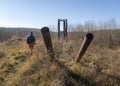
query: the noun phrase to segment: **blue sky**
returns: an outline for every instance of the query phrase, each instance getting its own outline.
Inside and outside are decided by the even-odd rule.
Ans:
[[[120,23],[120,0],[0,0],[0,27],[27,27],[40,28],[43,26],[57,26],[57,19],[60,18],[64,18],[68,19],[68,23],[73,25],[75,24],[84,23],[85,21],[92,20],[97,22],[100,21],[106,21],[110,19],[115,18],[118,23]]]

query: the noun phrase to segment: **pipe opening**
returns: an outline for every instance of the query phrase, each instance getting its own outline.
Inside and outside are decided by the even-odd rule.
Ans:
[[[93,34],[91,33],[87,33],[86,36],[88,39],[93,39]]]
[[[43,27],[41,30],[42,33],[46,33],[49,32],[49,28],[47,27]]]

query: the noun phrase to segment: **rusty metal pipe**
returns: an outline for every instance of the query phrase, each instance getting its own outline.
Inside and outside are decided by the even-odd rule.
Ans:
[[[80,60],[86,51],[93,38],[94,37],[92,33],[87,33],[86,36],[85,36],[80,48],[79,51],[75,60],[76,63]]]
[[[54,55],[52,43],[49,29],[48,27],[45,27],[41,28],[41,31],[45,45],[47,49],[48,54],[50,55],[50,59],[53,60],[54,60]]]

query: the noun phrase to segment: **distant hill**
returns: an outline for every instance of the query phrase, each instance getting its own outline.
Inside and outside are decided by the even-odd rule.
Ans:
[[[113,44],[114,45],[114,49],[115,48],[120,45],[120,38],[119,40],[120,36],[120,29],[111,29],[113,30],[105,29],[104,30],[102,29],[100,30],[88,31],[94,34],[94,37],[93,44],[96,44],[94,45],[99,44],[101,46],[107,47],[109,48],[113,48]],[[32,31],[33,31],[36,37],[36,39],[40,39],[37,37],[41,37],[42,36],[41,33],[40,29],[34,28],[10,28],[0,27],[0,42],[7,41],[7,40],[13,38],[11,37],[15,36],[13,37],[18,36],[18,38],[23,38],[27,37],[30,33]],[[76,31],[68,32],[68,40],[75,40],[77,41],[79,39],[83,39],[85,35],[87,32],[79,31],[80,30]],[[57,38],[57,32],[52,32],[52,31],[50,32],[51,34],[52,39]],[[61,38],[62,38],[64,34],[63,35],[63,31],[61,31],[60,34]]]
[[[21,37],[28,36],[26,35],[30,34],[30,33],[32,30],[37,37],[40,33],[40,29],[32,28],[10,28],[0,27],[0,41],[4,41],[10,39],[12,36],[17,35]]]

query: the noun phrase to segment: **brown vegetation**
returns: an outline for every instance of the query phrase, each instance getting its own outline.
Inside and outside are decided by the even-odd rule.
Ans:
[[[46,54],[46,49],[42,38],[37,39],[35,47],[33,52],[34,52],[32,56],[29,55],[29,49],[26,43],[26,37],[23,38],[18,36],[18,37],[15,36],[11,39],[7,41],[2,42],[0,45],[0,86],[119,86],[120,82],[120,72],[119,74],[120,68],[120,31],[119,29],[117,30],[105,30],[91,31],[94,35],[94,39],[89,47],[87,51],[80,61],[80,62],[76,64],[74,60],[77,54],[81,44],[84,36],[86,32],[69,32],[68,41],[67,43],[62,40],[58,41],[56,35],[51,33],[53,38],[52,39],[55,56],[59,64],[55,64],[54,64],[48,59],[49,57],[47,53]]]

